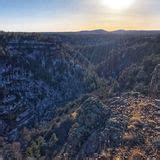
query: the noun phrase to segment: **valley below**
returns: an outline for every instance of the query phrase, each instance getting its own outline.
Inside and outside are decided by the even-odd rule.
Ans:
[[[0,159],[5,160],[87,160],[156,160],[160,159],[160,31],[136,31],[106,32],[99,30],[99,31],[70,33],[22,33],[0,32]]]

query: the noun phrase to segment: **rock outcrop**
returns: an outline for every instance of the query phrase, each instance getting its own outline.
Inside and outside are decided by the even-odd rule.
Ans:
[[[150,85],[150,95],[155,98],[160,98],[160,64],[159,64],[155,67],[152,78]]]

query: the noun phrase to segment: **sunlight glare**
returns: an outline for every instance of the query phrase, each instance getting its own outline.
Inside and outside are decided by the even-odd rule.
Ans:
[[[108,7],[113,10],[124,10],[128,8],[132,5],[135,0],[102,0],[103,5],[104,5]]]

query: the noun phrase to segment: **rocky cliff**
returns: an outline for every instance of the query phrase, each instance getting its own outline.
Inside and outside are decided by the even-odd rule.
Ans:
[[[12,140],[16,140],[18,137],[17,129],[21,128],[22,126],[26,126],[31,128],[51,120],[54,114],[54,110],[56,107],[64,105],[69,101],[73,100],[81,95],[81,94],[89,92],[95,89],[97,85],[93,75],[92,77],[88,72],[87,69],[83,66],[73,57],[68,49],[61,45],[61,42],[54,42],[53,38],[53,43],[43,40],[43,38],[39,40],[35,40],[35,36],[31,37],[27,36],[23,37],[20,36],[16,38],[15,37],[7,39],[5,45],[1,50],[0,77],[0,87],[1,93],[0,100],[0,128],[1,126],[0,135],[6,135]]]

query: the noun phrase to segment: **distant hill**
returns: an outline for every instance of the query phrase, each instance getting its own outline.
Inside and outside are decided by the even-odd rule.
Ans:
[[[119,34],[138,34],[142,35],[147,34],[155,34],[160,33],[160,30],[115,30],[117,31],[113,31],[110,33]]]
[[[137,34],[135,35],[139,34],[142,35],[146,34],[144,35],[150,34],[148,35],[153,34],[159,34],[160,32],[160,30],[125,30],[121,29],[113,31],[109,31],[102,29],[97,29],[95,30],[85,30],[77,31],[61,32],[38,32],[38,33],[43,34],[47,34],[47,35],[51,34],[62,35],[111,35],[116,34],[120,35],[119,34],[124,35]],[[10,33],[26,33],[24,32],[7,32]],[[5,31],[1,31],[0,29],[0,33],[5,33]],[[35,33],[37,32],[29,32],[31,33]]]
[[[100,29],[98,30],[88,30],[77,32],[75,33],[86,34],[108,34],[109,32],[105,30]]]

